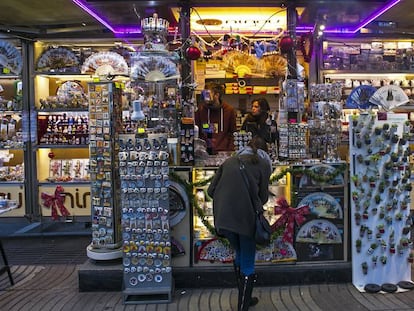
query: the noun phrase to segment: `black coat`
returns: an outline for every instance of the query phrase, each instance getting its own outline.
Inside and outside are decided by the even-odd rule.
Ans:
[[[255,216],[248,190],[240,171],[239,162],[236,156],[229,158],[220,166],[208,188],[207,192],[213,199],[214,224],[218,234],[223,229],[243,235],[250,236],[254,236],[255,226]],[[256,194],[256,198],[261,201],[262,205],[266,203],[268,199],[268,189],[271,170],[269,163],[262,158],[259,158],[259,162],[255,164],[248,161],[250,155],[241,155],[240,157],[245,164],[246,172],[249,177],[251,187]]]

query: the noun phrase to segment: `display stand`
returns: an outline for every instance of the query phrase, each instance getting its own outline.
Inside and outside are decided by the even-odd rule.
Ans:
[[[110,260],[122,257],[119,220],[120,219],[119,202],[119,173],[116,167],[118,162],[117,139],[117,135],[120,131],[121,118],[120,89],[116,88],[114,83],[110,82],[89,83],[89,118],[90,140],[90,167],[91,189],[92,231],[92,243],[87,249],[87,254],[89,258],[97,260]]]
[[[409,162],[409,153],[407,114],[381,113],[375,114],[370,112],[350,117],[350,143],[351,209],[353,285],[363,292],[368,284],[384,285],[389,283],[396,285],[402,281],[411,281],[411,271],[412,243],[409,238],[411,222],[409,215],[410,195],[411,188]]]
[[[123,243],[123,272],[124,288],[123,295],[125,304],[152,303],[170,302],[172,297],[172,279],[169,213],[169,186],[168,145],[166,137],[161,136],[149,138],[141,138],[126,134],[120,136],[119,144],[120,148],[119,156],[120,164],[122,221]]]
[[[347,260],[348,236],[347,224],[348,222],[348,202],[347,198],[348,191],[346,174],[339,174],[334,178],[328,182],[315,181],[311,176],[304,174],[300,176],[293,176],[292,180],[294,187],[298,191],[297,198],[297,209],[308,205],[310,214],[306,216],[306,220],[297,230],[295,240],[295,245],[298,261],[312,261]],[[338,161],[334,163],[325,163],[305,165],[301,167],[308,170],[317,176],[326,176],[332,174],[342,166],[346,166],[346,163]],[[293,169],[300,167],[293,165]]]

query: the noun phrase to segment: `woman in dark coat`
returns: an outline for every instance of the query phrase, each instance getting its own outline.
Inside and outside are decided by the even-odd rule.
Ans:
[[[265,98],[259,98],[253,100],[251,104],[251,111],[247,115],[240,129],[252,133],[252,136],[259,136],[264,139],[268,143],[277,143],[278,139],[278,135],[277,126],[276,122],[270,118],[269,114],[270,108],[269,104]]]
[[[247,310],[249,306],[258,303],[257,297],[251,297],[253,286],[256,278],[255,273],[255,259],[256,245],[254,237],[255,227],[255,212],[251,202],[250,195],[252,192],[252,197],[260,201],[262,205],[266,203],[268,199],[268,189],[271,172],[271,160],[267,153],[267,147],[266,143],[262,138],[255,136],[245,148],[239,151],[236,155],[229,158],[220,166],[208,188],[207,192],[213,199],[213,204],[214,222],[217,233],[226,237],[230,243],[235,252],[234,266],[239,284],[239,310]],[[244,163],[250,186],[250,193],[240,172],[240,164],[239,159]]]

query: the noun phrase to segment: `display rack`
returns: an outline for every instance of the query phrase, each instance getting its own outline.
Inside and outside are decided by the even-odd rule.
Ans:
[[[409,212],[411,184],[410,177],[408,139],[409,133],[407,119],[407,114],[403,114],[379,112],[380,113],[363,113],[358,116],[350,117],[350,144],[351,212],[353,283],[362,292],[367,284],[397,284],[401,281],[411,281],[411,268],[412,252],[409,235],[412,222]]]
[[[123,254],[124,304],[156,302],[171,302],[172,293],[171,242],[169,216],[169,171],[168,160],[169,156],[166,136],[152,136],[152,138],[142,138],[126,134],[120,136],[119,144],[120,148],[119,156],[120,164],[122,224]]]
[[[91,190],[92,226],[92,242],[87,251],[88,257],[97,260],[102,260],[113,259],[122,257],[121,245],[120,210],[120,196],[119,192],[120,182],[118,169],[118,152],[117,135],[121,130],[121,125],[122,109],[120,103],[121,90],[115,86],[113,82],[98,82],[94,83],[89,83],[89,93],[90,161]]]

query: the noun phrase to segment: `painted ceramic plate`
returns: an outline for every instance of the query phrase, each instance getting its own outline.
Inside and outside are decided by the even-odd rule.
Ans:
[[[81,72],[84,74],[109,75],[117,75],[115,74],[124,75],[128,75],[128,66],[126,60],[122,56],[115,52],[99,52],[95,53],[88,57],[82,65]]]
[[[332,244],[342,244],[342,238],[340,233],[338,229],[331,221],[318,219],[316,220],[312,220],[306,223],[301,227],[296,236],[296,242],[307,243]]]
[[[20,52],[14,45],[9,42],[4,40],[0,40],[0,64],[3,69],[3,74],[6,74],[8,69],[12,74],[18,75],[21,73],[23,65],[22,56]]]
[[[39,58],[37,64],[36,71],[41,72],[51,72],[55,71],[58,72],[79,72],[79,60],[75,53],[68,48],[64,47],[58,47],[56,48],[50,48],[43,52]]]
[[[310,212],[322,218],[341,219],[343,218],[343,214],[342,209],[339,203],[335,198],[330,195],[326,193],[321,192],[317,192],[308,195],[299,202],[298,207],[309,206]]]

